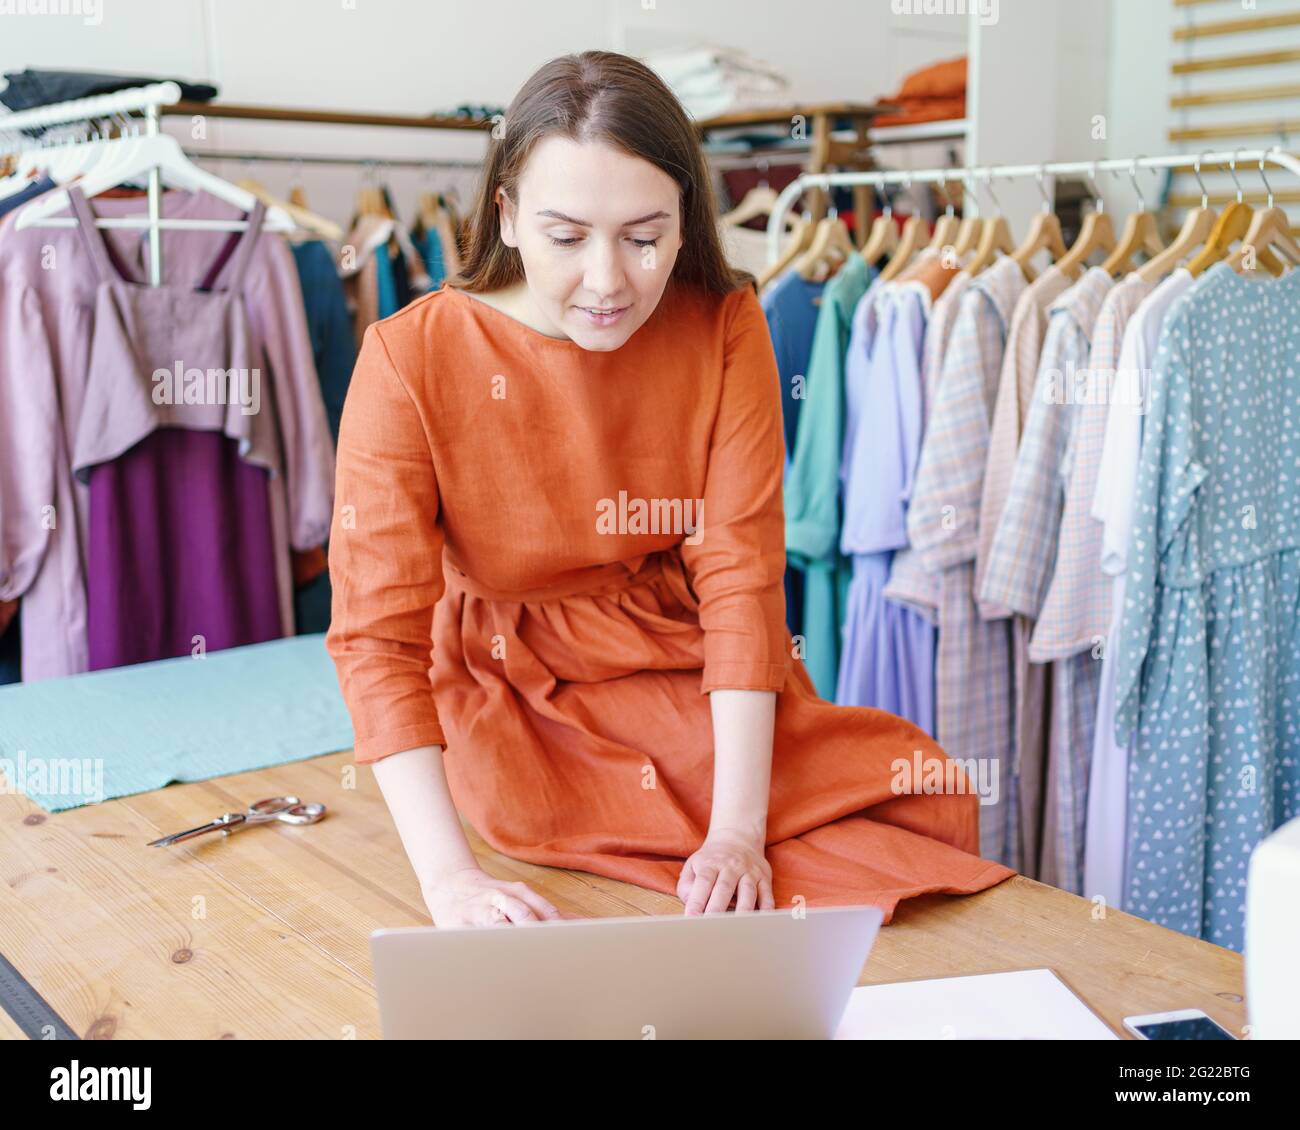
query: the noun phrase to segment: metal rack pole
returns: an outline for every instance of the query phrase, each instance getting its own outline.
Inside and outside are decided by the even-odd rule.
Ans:
[[[1199,160],[1202,171],[1269,162],[1300,177],[1300,158],[1276,148],[1103,159],[1079,162],[1050,162],[1031,165],[969,166],[910,171],[851,172],[822,174],[804,174],[794,180],[779,194],[767,225],[767,262],[775,263],[780,253],[780,239],[786,214],[805,189],[858,185],[884,186],[888,184],[966,182],[995,178],[1003,179],[1044,175],[1095,174],[1102,171],[1128,171],[1134,168],[1164,169],[1168,168],[1191,169]]]
[[[193,160],[227,161],[236,163],[251,162],[266,162],[307,165],[372,166],[381,170],[386,168],[482,170],[484,161],[437,159],[340,156],[324,154],[305,154],[186,149],[185,154]]]
[[[161,286],[163,274],[161,228],[160,230],[162,189],[160,169],[155,166],[149,170],[147,185],[147,200],[149,247],[149,270],[151,287]],[[159,107],[155,104],[145,108],[146,124],[146,135],[155,136],[160,132]]]

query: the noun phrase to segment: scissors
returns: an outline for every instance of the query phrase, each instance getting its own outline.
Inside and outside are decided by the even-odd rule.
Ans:
[[[246,812],[228,813],[204,825],[152,841],[145,846],[165,846],[179,842],[219,829],[225,835],[242,826],[274,820],[292,824],[309,824],[322,820],[327,808],[321,803],[304,804],[296,796],[284,796],[264,799],[250,805]]]

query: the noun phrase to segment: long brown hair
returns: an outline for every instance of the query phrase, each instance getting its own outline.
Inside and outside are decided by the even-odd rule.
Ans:
[[[519,250],[502,242],[496,191],[499,185],[517,205],[518,184],[533,147],[546,136],[558,135],[579,143],[599,140],[649,162],[674,179],[679,187],[682,241],[671,278],[722,296],[754,281],[752,274],[729,267],[717,230],[717,205],[708,168],[695,129],[675,95],[652,69],[630,56],[604,51],[588,51],[555,58],[538,69],[521,87],[494,133],[474,210],[463,268],[451,281],[462,290],[488,292],[513,285],[525,277]]]

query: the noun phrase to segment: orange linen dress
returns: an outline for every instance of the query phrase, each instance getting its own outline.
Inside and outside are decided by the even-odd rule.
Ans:
[[[330,559],[335,601],[327,642],[355,728],[355,761],[364,764],[416,746],[440,742],[456,807],[495,850],[528,862],[601,874],[673,895],[683,862],[706,838],[714,783],[710,690],[733,687],[777,692],[767,843],[777,906],[877,904],[889,920],[898,900],[928,892],[969,893],[993,886],[1014,872],[978,856],[978,798],[970,792],[924,792],[924,780],[897,782],[895,759],[940,768],[947,756],[922,730],[894,714],[819,700],[785,625],[782,413],[778,372],[764,314],[752,287],[720,297],[671,281],[653,315],[617,350],[598,353],[547,335],[446,285],[367,329],[342,414]],[[639,525],[637,500],[677,500],[679,509]]]

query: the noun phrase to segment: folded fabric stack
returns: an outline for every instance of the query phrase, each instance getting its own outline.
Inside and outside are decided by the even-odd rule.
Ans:
[[[782,106],[789,101],[790,82],[784,74],[736,49],[712,45],[700,45],[650,54],[643,59],[672,89],[687,111],[698,120],[742,109]]]
[[[190,101],[210,101],[218,95],[218,87],[205,83],[192,83],[176,78],[121,73],[28,68],[22,71],[4,73],[9,84],[0,92],[0,103],[16,112],[59,102],[110,93],[125,89],[173,80],[180,85],[183,99]]]
[[[905,78],[897,94],[883,101],[900,107],[900,112],[877,117],[873,124],[877,126],[902,125],[964,118],[966,111],[966,84],[967,58],[963,56],[931,65],[914,72]]]

